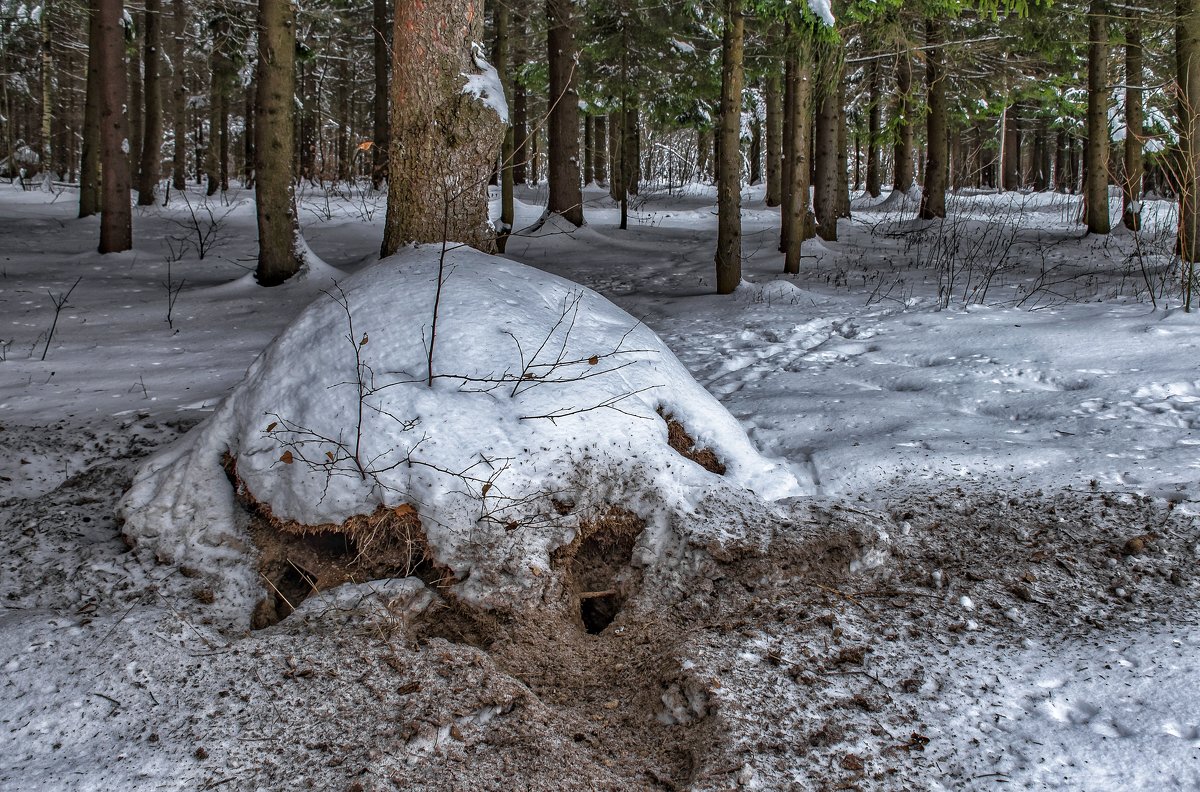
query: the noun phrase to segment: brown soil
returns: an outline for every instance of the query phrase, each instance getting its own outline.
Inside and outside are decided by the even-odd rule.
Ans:
[[[255,608],[251,627],[258,629],[274,624],[291,613],[308,596],[346,583],[388,578],[416,576],[435,586],[446,585],[454,579],[450,571],[434,562],[416,510],[408,504],[391,507],[380,505],[370,514],[355,515],[340,524],[310,525],[276,517],[268,505],[258,500],[237,475],[236,459],[226,453],[222,464],[249,518],[248,531],[260,553],[258,569],[264,584],[264,597]]]
[[[660,407],[659,413],[667,424],[668,430],[668,443],[671,448],[684,457],[698,464],[706,470],[719,475],[725,475],[726,467],[720,460],[712,449],[705,447],[697,448],[693,437],[688,433],[683,425],[669,413],[664,412]]]

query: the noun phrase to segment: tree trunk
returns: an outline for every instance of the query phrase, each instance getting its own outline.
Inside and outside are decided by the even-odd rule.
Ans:
[[[173,187],[178,190],[184,190],[186,186],[187,157],[185,142],[187,138],[187,95],[185,81],[185,42],[186,8],[184,0],[173,0],[172,9],[172,30],[173,46],[171,54],[172,64],[173,157],[172,162],[172,177]]]
[[[811,236],[811,225],[809,221],[810,153],[811,126],[809,122],[813,91],[811,64],[811,46],[803,34],[795,34],[793,42],[791,64],[788,70],[791,96],[788,124],[791,130],[790,138],[785,141],[788,157],[787,172],[789,181],[785,185],[784,206],[788,209],[784,219],[785,231],[782,235],[785,239],[785,272],[795,274],[799,272],[802,242]]]
[[[526,58],[526,19],[523,12],[514,7],[511,22],[511,34],[513,41],[513,97],[511,118],[514,142],[513,169],[514,183],[523,184],[527,183],[527,166],[530,148],[529,141],[529,132],[527,128],[528,100],[522,71]]]
[[[1067,140],[1067,132],[1061,128],[1057,131],[1056,138],[1054,168],[1054,180],[1056,192],[1063,193],[1068,193],[1069,170]]]
[[[624,111],[620,107],[609,113],[608,120],[608,150],[611,176],[609,182],[609,195],[615,201],[621,201],[625,193],[625,187],[623,175],[623,158],[622,145],[624,133],[623,128]]]
[[[906,194],[914,184],[913,161],[913,125],[910,117],[912,102],[912,68],[910,53],[905,50],[900,52],[897,59],[895,116],[896,120],[896,140],[894,148],[894,171],[893,188]]]
[[[39,19],[39,32],[41,55],[41,98],[42,102],[40,132],[41,147],[39,152],[43,179],[46,186],[50,188],[53,178],[52,174],[53,150],[52,146],[54,110],[52,41],[50,23],[50,15],[47,4],[43,3]]]
[[[766,149],[765,153],[766,163],[766,180],[765,203],[768,207],[779,206],[781,202],[782,116],[782,98],[780,73],[772,68],[766,78],[765,92],[766,114]]]
[[[1003,156],[1002,173],[1002,186],[1004,191],[1016,191],[1021,188],[1020,167],[1020,142],[1018,120],[1018,106],[1014,104],[1005,109],[1002,119],[1002,152]]]
[[[845,76],[843,67],[842,74],[839,78],[837,99],[838,105],[837,146],[837,185],[836,210],[838,218],[851,218],[849,174],[849,146]]]
[[[246,88],[244,116],[245,124],[243,146],[243,184],[248,189],[254,188],[256,179],[256,170],[255,123],[257,96],[257,83],[254,82]]]
[[[594,149],[593,160],[594,177],[597,184],[603,185],[608,182],[608,148],[607,129],[608,125],[606,116],[596,116],[591,119],[594,127],[593,136]]]
[[[1190,265],[1200,260],[1200,2],[1196,0],[1177,0],[1176,42],[1177,48],[1178,122],[1183,160],[1182,172],[1178,174],[1180,183],[1179,249],[1182,259]],[[1190,308],[1190,287],[1194,268],[1188,265],[1184,270],[1186,300],[1185,307]]]
[[[373,123],[372,170],[372,186],[378,190],[387,178],[387,160],[389,145],[389,104],[388,97],[389,71],[391,67],[391,58],[388,45],[389,27],[389,12],[392,4],[387,0],[373,0],[373,38],[374,94],[372,103]]]
[[[161,150],[163,135],[162,98],[159,71],[161,30],[161,0],[145,0],[144,28],[143,89],[145,108],[138,187],[138,205],[145,206],[155,204],[155,191],[161,168]]]
[[[140,40],[142,31],[134,27],[132,45],[128,50],[126,61],[127,71],[128,102],[127,107],[128,116],[127,129],[129,135],[126,144],[130,165],[131,178],[136,179],[140,169],[142,145],[144,132],[143,117],[144,106]]]
[[[1092,0],[1089,15],[1088,82],[1088,146],[1086,150],[1086,224],[1089,233],[1106,234],[1110,231],[1108,192],[1108,102],[1107,77],[1108,54],[1106,8],[1103,0]]]
[[[295,8],[290,0],[259,0],[257,25],[258,39],[256,76],[258,97],[256,103],[255,140],[257,185],[256,190],[256,211],[259,241],[256,281],[263,286],[278,285],[299,272],[303,259],[298,243],[299,236],[292,177],[294,153],[295,33]]]
[[[878,59],[873,59],[868,66],[868,118],[866,192],[873,198],[878,198],[881,193],[882,173],[880,157],[882,119],[881,84],[881,71]]]
[[[595,179],[594,172],[594,152],[595,148],[592,119],[590,115],[584,113],[582,125],[584,134],[584,141],[583,150],[584,160],[582,181],[585,186],[593,183]]]
[[[796,197],[793,187],[796,158],[793,154],[793,145],[796,134],[796,109],[795,104],[797,80],[797,70],[799,66],[797,51],[799,35],[793,33],[789,42],[785,45],[781,129],[781,148],[780,167],[781,187],[779,252],[786,252],[789,248],[789,239],[793,226],[791,221]]]
[[[719,122],[720,156],[718,162],[718,234],[715,260],[717,294],[731,294],[741,282],[741,225],[740,210],[741,162],[739,141],[743,83],[744,18],[742,12],[742,0],[725,0],[722,51],[722,89]]]
[[[130,163],[127,143],[128,135],[125,110],[127,98],[127,72],[124,57],[124,34],[121,22],[123,13],[122,0],[96,0],[97,36],[90,44],[91,55],[98,58],[98,78],[101,86],[99,112],[100,142],[100,166],[103,171],[99,252],[103,254],[129,250],[132,246],[132,215],[130,197]]]
[[[573,0],[547,0],[549,95],[550,106],[548,124],[548,211],[559,214],[576,227],[584,223],[579,164],[579,101],[576,89],[576,49],[573,28]]]
[[[640,157],[641,151],[640,142],[640,109],[631,94],[626,101],[626,119],[623,127],[624,139],[622,148],[623,154],[622,160],[625,173],[625,185],[628,195],[638,195],[640,187]]]
[[[100,200],[99,170],[101,141],[100,128],[100,111],[102,86],[100,68],[101,57],[100,52],[101,43],[100,18],[97,0],[90,0],[88,7],[88,59],[87,63],[85,103],[80,171],[79,217],[90,217],[98,211]]]
[[[1126,22],[1126,77],[1125,102],[1126,132],[1124,146],[1124,177],[1122,183],[1123,207],[1122,222],[1130,230],[1139,230],[1141,222],[1140,216],[1143,172],[1142,140],[1144,135],[1142,97],[1142,84],[1144,76],[1140,23],[1135,12],[1129,12],[1135,15]]]
[[[500,176],[501,196],[501,214],[496,242],[498,252],[503,253],[515,220],[513,163],[514,145],[513,129],[511,125],[505,125],[501,154]],[[510,11],[504,3],[494,3],[493,8],[495,35],[495,46],[493,52],[493,62],[497,71],[497,80],[505,90],[506,102],[511,95],[508,64],[509,60],[509,29]]]
[[[815,142],[814,153],[814,179],[813,206],[816,218],[818,235],[826,241],[837,241],[837,200],[839,183],[838,174],[838,128],[841,111],[838,86],[840,82],[842,68],[841,63],[840,44],[822,41],[817,46],[818,81],[816,87],[816,113],[814,131]]]
[[[752,118],[751,125],[751,140],[748,154],[749,166],[749,184],[756,185],[762,182],[762,171],[763,121],[756,110]]]
[[[503,139],[503,124],[496,112],[471,93],[463,91],[465,76],[481,72],[472,55],[472,43],[482,38],[483,15],[480,0],[430,0],[423,3],[400,3],[395,10],[393,49],[394,68],[391,85],[391,149],[389,153],[389,193],[382,254],[388,256],[409,242],[459,241],[488,252],[493,249],[493,232],[488,220],[487,183]],[[445,20],[464,20],[466,24],[448,26]]]
[[[943,22],[931,17],[926,20],[926,79],[928,100],[927,123],[927,156],[924,171],[925,176],[919,215],[922,219],[945,218],[946,206],[948,131],[948,116],[946,96],[946,84],[941,46],[944,40]]]

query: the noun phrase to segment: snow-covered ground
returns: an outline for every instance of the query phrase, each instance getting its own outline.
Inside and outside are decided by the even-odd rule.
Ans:
[[[900,199],[859,199],[838,243],[807,242],[801,275],[783,276],[775,212],[754,187],[744,195],[745,284],[730,298],[712,295],[715,198],[710,188],[647,190],[623,232],[603,191],[587,190],[588,227],[570,232],[553,223],[508,241],[508,257],[591,287],[646,324],[737,420],[762,455],[787,466],[808,496],[778,503],[787,525],[727,546],[710,583],[681,594],[653,593],[603,634],[520,639],[457,614],[410,630],[396,614],[424,608],[408,583],[339,590],[268,629],[236,635],[208,608],[215,593],[197,568],[155,564],[122,544],[114,510],[143,459],[212,413],[270,341],[334,280],[375,261],[383,213],[381,197],[348,189],[340,198],[309,189],[302,214],[309,246],[331,266],[300,282],[262,291],[249,278],[255,239],[252,195],[234,192],[210,209],[195,195],[135,215],[136,251],[111,257],[95,255],[96,219],[75,220],[74,196],[0,189],[0,521],[8,541],[0,560],[0,788],[22,790],[141,788],[393,788],[393,783],[440,788],[525,788],[869,788],[1194,789],[1200,784],[1200,637],[1194,608],[1200,556],[1200,324],[1180,307],[1169,258],[1171,206],[1150,203],[1145,233],[1083,237],[1076,199],[1053,195],[957,195],[946,223],[920,223]],[[539,190],[519,192],[518,228],[537,220]],[[411,310],[407,294],[394,295],[396,314]]]

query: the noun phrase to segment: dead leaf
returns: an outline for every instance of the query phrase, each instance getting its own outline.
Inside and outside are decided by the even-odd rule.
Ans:
[[[592,355],[588,360],[589,365],[594,365],[598,364],[599,359],[597,355]]]
[[[333,461],[335,461],[335,456],[333,452],[331,451],[326,451],[326,455],[328,459],[332,462]]]
[[[265,431],[268,433],[272,432],[278,424],[278,422],[271,422],[267,427]]]
[[[404,518],[412,515],[416,515],[416,509],[409,504],[403,503],[393,508],[393,511],[396,516],[400,518]]]
[[[368,342],[368,334],[364,333],[360,342],[359,341],[359,346],[365,346]]]
[[[292,464],[294,460],[293,453],[289,450],[284,452],[280,457],[279,461],[285,464]]]

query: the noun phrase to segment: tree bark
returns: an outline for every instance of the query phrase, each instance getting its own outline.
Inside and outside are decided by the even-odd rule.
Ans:
[[[881,84],[881,71],[878,58],[868,64],[868,118],[866,192],[873,198],[878,198],[881,193],[882,173],[880,157],[882,119]]]
[[[840,45],[828,42],[822,42],[817,45],[819,78],[816,87],[816,99],[817,105],[814,132],[815,141],[813,206],[817,224],[816,231],[821,238],[828,241],[837,241],[838,197],[838,128],[841,111],[838,87],[842,72]]]
[[[782,118],[783,114],[781,84],[781,78],[777,69],[771,69],[766,78],[765,92],[766,114],[766,149],[765,153],[766,163],[766,180],[765,203],[769,208],[781,205],[782,141]]]
[[[751,125],[751,140],[748,154],[749,166],[749,184],[756,185],[762,182],[763,121],[756,111],[752,118]]]
[[[548,211],[558,214],[576,227],[584,223],[579,164],[579,101],[576,86],[576,49],[573,28],[573,0],[547,0],[549,93],[550,109],[548,123]]]
[[[793,144],[796,133],[796,98],[797,72],[799,65],[797,50],[799,35],[793,33],[789,42],[785,45],[781,129],[781,148],[780,167],[781,187],[779,252],[786,252],[789,247],[789,239],[793,226],[791,222],[796,195],[794,189],[794,171],[796,159],[793,153]]]
[[[523,184],[527,182],[527,166],[530,148],[529,141],[529,132],[527,128],[528,100],[522,70],[527,56],[526,39],[526,18],[518,8],[513,8],[510,31],[513,42],[513,70],[512,91],[513,97],[511,119],[514,140],[513,171],[514,183]]]
[[[99,170],[101,137],[100,132],[101,79],[100,70],[100,17],[97,0],[91,0],[88,4],[88,54],[85,95],[85,103],[80,170],[79,218],[90,217],[98,211],[100,200]]]
[[[843,65],[842,73],[839,77],[837,98],[838,106],[837,141],[837,183],[836,210],[838,218],[851,218],[849,171],[849,139],[848,130],[845,73]]]
[[[943,24],[940,19],[930,18],[926,19],[926,79],[928,103],[927,119],[927,149],[924,179],[919,215],[922,219],[945,218],[946,206],[948,131],[948,118],[945,75],[941,46],[944,40]]]
[[[795,274],[799,272],[802,242],[811,236],[811,224],[809,220],[809,193],[811,174],[810,162],[811,128],[809,122],[813,91],[811,63],[811,47],[803,33],[794,36],[791,59],[793,64],[789,70],[792,98],[789,109],[791,136],[785,143],[789,158],[787,169],[789,180],[785,187],[786,196],[784,202],[787,212],[784,218],[785,230],[785,272]]]
[[[1142,104],[1142,84],[1144,77],[1140,22],[1133,11],[1134,16],[1126,22],[1126,36],[1125,53],[1126,57],[1125,100],[1126,132],[1124,146],[1124,177],[1122,181],[1123,208],[1122,223],[1131,230],[1139,230],[1141,225],[1140,208],[1144,167],[1142,149],[1144,116]]]
[[[1180,145],[1183,155],[1182,171],[1178,174],[1180,183],[1179,250],[1182,260],[1191,264],[1200,261],[1200,0],[1177,0],[1176,45],[1178,96],[1177,104]],[[1190,266],[1184,269],[1185,289],[1188,299],[1186,307],[1190,308],[1190,284],[1194,269]]]
[[[718,164],[718,236],[715,260],[717,294],[731,294],[741,282],[741,225],[740,210],[741,163],[739,139],[743,84],[744,18],[742,12],[742,0],[724,0],[724,27],[722,49],[722,89],[719,119],[720,153]]]
[[[501,215],[496,240],[497,251],[503,253],[515,220],[513,163],[514,145],[513,127],[505,124],[501,155],[499,178],[501,189]],[[510,12],[505,4],[497,2],[493,6],[493,13],[495,33],[495,46],[493,52],[493,62],[497,71],[498,81],[505,91],[507,101],[511,95],[508,64],[509,60],[509,30]]]
[[[584,135],[583,154],[584,158],[582,182],[585,186],[594,182],[595,178],[594,173],[594,152],[595,148],[593,130],[593,126],[591,116],[584,114],[582,124]]]
[[[43,2],[39,19],[39,32],[41,55],[41,98],[42,102],[40,132],[41,147],[40,152],[40,162],[44,182],[47,187],[51,185],[53,177],[52,171],[54,102],[53,84],[53,75],[54,63],[52,55],[52,43],[49,8]]]
[[[372,103],[373,123],[372,169],[372,186],[378,190],[387,178],[387,160],[389,145],[389,100],[388,93],[391,58],[388,44],[389,30],[389,12],[392,4],[386,0],[373,0],[373,37],[374,94]]]
[[[896,99],[895,103],[896,131],[897,136],[894,148],[894,171],[893,188],[906,194],[914,184],[913,161],[913,125],[910,117],[912,102],[912,68],[910,53],[905,49],[898,54],[896,72]]]
[[[1002,186],[1004,191],[1018,191],[1021,187],[1020,150],[1020,139],[1018,115],[1018,105],[1014,104],[1007,107],[1002,118],[1002,143],[1003,147]]]
[[[1086,150],[1086,224],[1089,233],[1106,234],[1110,231],[1108,192],[1108,107],[1107,76],[1108,54],[1107,31],[1107,9],[1103,0],[1092,0],[1089,15],[1088,82],[1088,146]]]
[[[143,93],[145,104],[145,112],[143,118],[143,133],[138,183],[138,205],[145,206],[155,204],[155,191],[161,168],[161,150],[163,135],[162,96],[159,72],[161,29],[161,0],[145,0],[143,74]]]
[[[593,159],[594,178],[598,184],[602,185],[608,182],[608,150],[607,129],[608,125],[606,116],[596,116],[591,119],[594,128],[593,133],[594,152]]]
[[[127,72],[124,57],[124,32],[121,24],[123,11],[122,0],[96,0],[98,23],[96,40],[90,42],[91,54],[98,58],[100,88],[99,122],[100,132],[100,165],[103,172],[99,252],[104,254],[129,250],[132,246],[132,214],[130,198],[130,164],[126,113]]]
[[[482,38],[483,15],[480,0],[429,0],[423,3],[400,3],[395,10],[391,91],[391,148],[389,154],[389,195],[381,255],[388,256],[409,242],[458,241],[489,252],[494,249],[493,230],[488,221],[487,183],[503,139],[503,124],[496,112],[471,93],[464,92],[464,75],[477,75],[481,69],[473,55],[472,44]],[[448,25],[446,20],[460,20],[462,24]]]
[[[300,271],[303,260],[299,246],[299,234],[293,189],[292,171],[294,158],[295,28],[295,8],[291,0],[258,0],[257,93],[255,128],[256,175],[256,212],[259,240],[256,280],[261,286],[273,286],[282,283]]]
[[[185,42],[186,8],[184,0],[173,0],[172,9],[172,34],[173,46],[171,54],[172,64],[172,95],[173,141],[172,176],[173,187],[178,190],[184,190],[186,186],[187,154],[186,144],[187,134],[187,126],[186,122],[187,110],[186,104],[187,96],[185,80]]]

